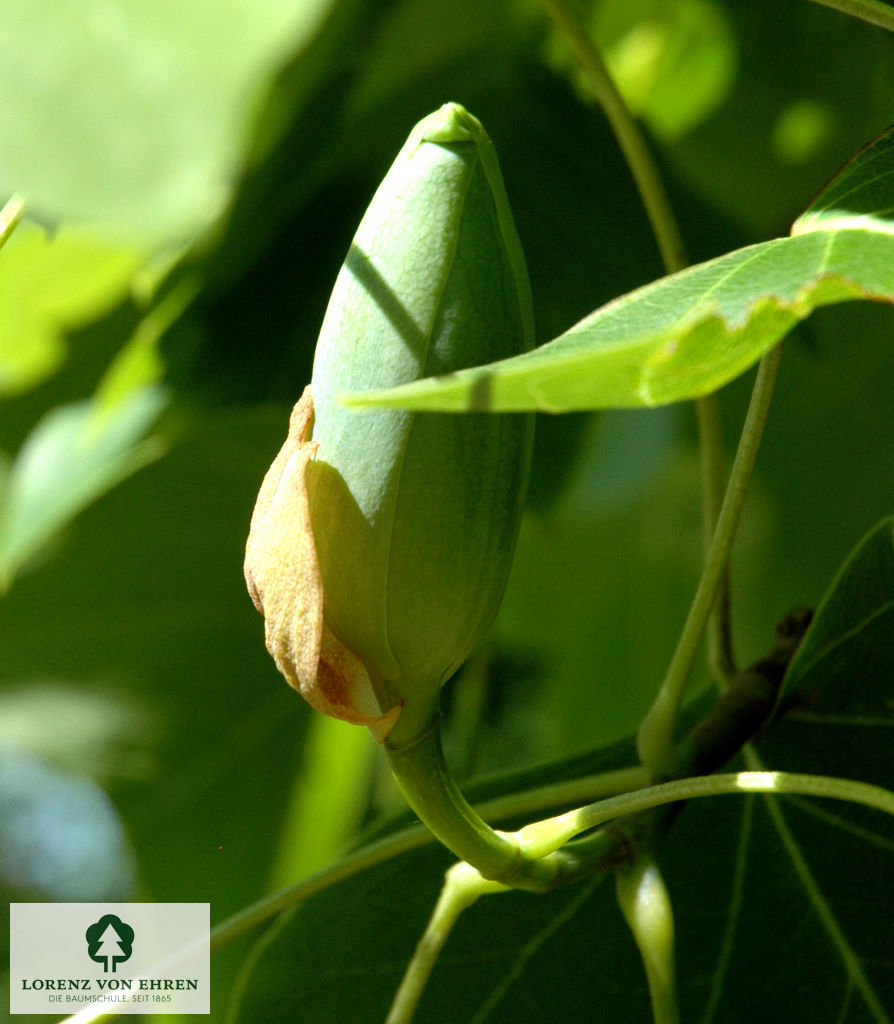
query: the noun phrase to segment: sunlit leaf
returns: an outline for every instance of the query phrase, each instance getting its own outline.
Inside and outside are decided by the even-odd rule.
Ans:
[[[52,215],[110,221],[155,240],[191,232],[217,214],[227,200],[252,105],[280,63],[311,38],[330,7],[330,0],[272,0],[181,3],[177,0],[93,0],[75,5],[59,0],[10,0],[0,10],[0,91],[5,98],[0,128],[0,192],[21,191],[35,208]]]
[[[36,384],[56,368],[65,355],[65,332],[89,323],[126,296],[131,279],[145,257],[138,248],[113,243],[87,228],[65,228],[50,235],[32,221],[24,220],[0,252],[0,397],[22,391]]]
[[[23,564],[66,523],[97,497],[158,454],[158,446],[143,439],[165,403],[165,396],[159,389],[152,387],[134,390],[111,410],[97,409],[93,400],[54,409],[36,426],[17,456],[9,472],[3,506],[0,510],[0,586],[7,587]]]
[[[795,236],[759,243],[660,280],[601,307],[554,340],[524,355],[395,389],[348,396],[351,405],[369,404],[456,412],[470,410],[565,412],[573,409],[650,406],[685,400],[716,390],[743,372],[817,307],[859,298],[894,303],[894,147],[889,134],[857,155],[796,226]],[[820,217],[827,208],[846,209],[846,216]]]
[[[812,231],[834,231],[846,228],[865,228],[880,232],[894,233],[894,130],[888,130],[856,154],[822,191],[806,211],[796,220],[792,233],[800,234]]]
[[[414,409],[458,412],[468,410],[563,412],[578,409],[655,406],[694,398],[722,387],[745,370],[818,306],[858,298],[894,301],[894,236],[868,231],[847,230],[825,236],[814,234],[762,243],[661,280],[601,308],[550,343],[521,356],[440,378],[430,378],[392,391],[355,394],[348,399],[352,405],[384,405]]]

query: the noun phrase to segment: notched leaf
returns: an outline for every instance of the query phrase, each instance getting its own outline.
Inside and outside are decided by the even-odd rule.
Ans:
[[[855,156],[836,176],[793,227],[792,235],[749,246],[656,281],[601,307],[540,348],[510,358],[393,388],[345,395],[346,404],[448,412],[481,411],[532,411],[555,412],[608,408],[637,408],[688,400],[716,390],[746,370],[795,326],[820,306],[855,300],[894,302],[894,131],[890,130]]]
[[[333,635],[324,622],[323,586],[312,529],[305,476],[307,465],[316,452],[317,444],[307,438],[313,418],[313,402],[310,388],[306,388],[291,414],[288,437],[262,482],[252,518],[244,565],[245,579],[254,604],[265,617],[266,644],[280,672],[315,710],[352,723],[368,726],[379,743],[384,739],[400,712],[399,704],[383,714],[364,663]]]
[[[386,406],[425,411],[528,411],[559,412],[607,408],[640,408],[689,400],[720,388],[746,370],[817,307],[857,299],[894,302],[894,239],[890,233],[863,231],[841,231],[824,237],[819,232],[760,243],[660,280],[605,305],[541,348],[487,365],[421,380],[392,389],[343,395],[348,406]]]

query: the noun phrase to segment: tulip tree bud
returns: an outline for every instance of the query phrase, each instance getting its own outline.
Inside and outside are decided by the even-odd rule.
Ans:
[[[502,597],[516,539],[530,456],[531,418],[523,415],[414,413],[397,409],[350,409],[339,400],[345,393],[384,388],[510,356],[530,348],[534,336],[526,268],[492,145],[479,122],[457,104],[448,104],[416,126],[372,200],[337,278],[318,341],[312,380],[313,426],[308,437],[309,395],[261,491],[249,541],[245,570],[252,594],[267,619],[268,644],[282,671],[318,709],[370,725],[380,739],[391,729],[395,742],[412,742],[436,717],[439,689],[488,630]],[[323,679],[320,636],[340,666]]]

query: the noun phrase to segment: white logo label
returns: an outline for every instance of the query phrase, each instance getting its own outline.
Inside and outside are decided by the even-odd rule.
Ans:
[[[160,1014],[210,1014],[210,905],[197,903],[14,903],[10,905],[10,1013],[17,1014],[57,1013],[80,1017],[85,1023],[102,1012]]]

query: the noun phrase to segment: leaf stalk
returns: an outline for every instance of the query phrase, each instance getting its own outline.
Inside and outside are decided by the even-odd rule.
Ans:
[[[722,586],[768,413],[782,352],[778,345],[761,360],[721,510],[698,586],[682,632],[656,699],[641,724],[637,740],[638,752],[644,764],[658,774],[666,770],[673,757],[675,727],[687,683],[710,616]]]
[[[461,862],[452,866],[446,873],[441,893],[424,932],[416,948],[392,1003],[385,1024],[409,1024],[440,953],[462,912],[484,894],[507,891],[507,887],[485,879],[466,863]]]

